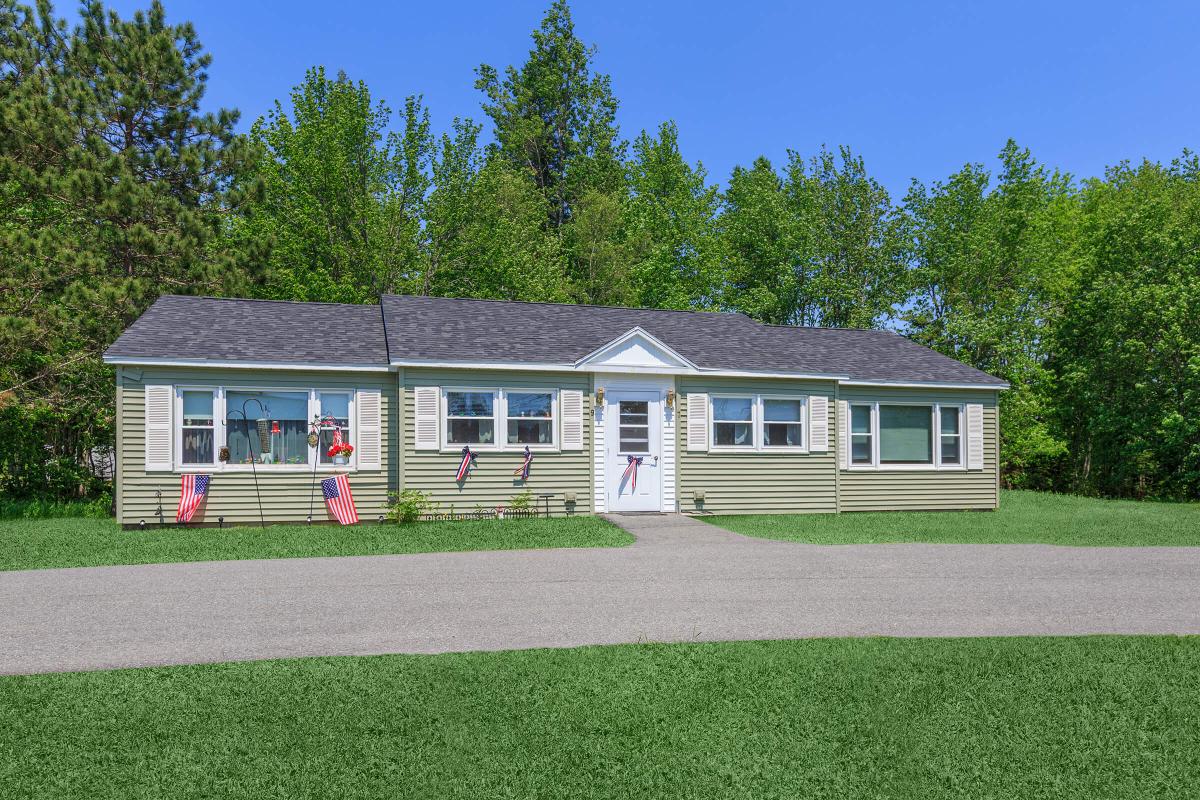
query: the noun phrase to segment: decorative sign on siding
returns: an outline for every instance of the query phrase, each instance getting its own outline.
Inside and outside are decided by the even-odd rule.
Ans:
[[[709,450],[708,397],[707,393],[688,393],[686,398],[687,404],[687,451],[705,451]]]
[[[172,408],[174,404],[174,391],[171,385],[145,385],[145,471],[169,471],[173,469],[172,450]]]
[[[439,446],[439,413],[440,391],[439,387],[414,387],[414,448],[418,450],[437,450]]]
[[[810,417],[810,452],[827,452],[829,448],[829,436],[828,409],[829,397],[817,395],[809,397]]]
[[[562,450],[583,450],[583,396],[580,390],[560,390],[560,399],[562,415]]]

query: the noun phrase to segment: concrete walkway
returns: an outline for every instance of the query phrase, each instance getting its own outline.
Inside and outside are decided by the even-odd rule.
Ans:
[[[734,640],[836,636],[955,636],[1112,633],[1200,633],[1200,548],[1068,548],[1034,545],[881,545],[815,546],[744,538],[681,516],[613,516],[639,538],[627,548],[457,553],[125,566],[0,573],[0,673],[27,673],[302,656],[463,651],[654,641]]]

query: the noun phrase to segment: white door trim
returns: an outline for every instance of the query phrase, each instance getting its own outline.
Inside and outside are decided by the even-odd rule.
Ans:
[[[615,376],[594,374],[593,389],[604,389],[606,393],[605,406],[609,401],[608,392],[620,393],[624,391],[653,393],[659,398],[661,443],[659,454],[660,511],[675,511],[676,442],[676,423],[675,410],[666,408],[667,392],[675,388],[675,379],[672,375],[634,376]],[[595,403],[593,409],[593,469],[594,473],[593,504],[595,513],[603,513],[609,511],[606,462],[608,447],[606,417],[606,410],[600,403]]]

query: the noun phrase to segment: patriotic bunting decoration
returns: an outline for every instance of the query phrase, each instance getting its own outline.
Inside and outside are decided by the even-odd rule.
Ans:
[[[470,468],[475,458],[475,456],[467,445],[462,450],[462,458],[455,478],[456,482],[461,482],[465,480],[469,473]]]
[[[204,474],[184,474],[182,477],[180,501],[177,510],[177,522],[186,523],[190,521],[206,496],[211,476]]]
[[[342,525],[356,524],[359,520],[346,475],[340,474],[321,481],[321,486],[328,510]]]
[[[622,483],[628,480],[631,492],[636,491],[636,482],[638,467],[643,463],[643,457],[640,456],[636,457],[631,455],[627,457],[628,465],[622,476]]]
[[[528,480],[532,458],[532,454],[529,447],[527,445],[524,450],[524,459],[522,465],[514,471],[513,475],[520,478],[523,481]]]

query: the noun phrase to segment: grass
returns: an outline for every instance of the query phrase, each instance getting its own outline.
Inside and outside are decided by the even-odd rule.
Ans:
[[[1107,500],[1023,491],[1003,491],[998,512],[906,512],[850,513],[838,515],[759,515],[702,517],[706,522],[746,536],[820,544],[925,542],[934,543],[1037,543],[1080,546],[1200,546],[1200,504]]]
[[[394,554],[453,551],[525,549],[530,548],[624,546],[634,538],[604,520],[589,516],[548,519],[497,520],[418,523],[414,525],[298,526],[238,527],[226,529],[170,527],[162,529],[124,530],[110,519],[66,518],[0,521],[0,570],[245,559]]]
[[[1196,797],[1200,787],[1200,638],[1144,637],[844,640],[625,646],[495,653],[312,659],[0,678],[0,796],[25,798],[162,797],[257,798],[1101,798]]]

